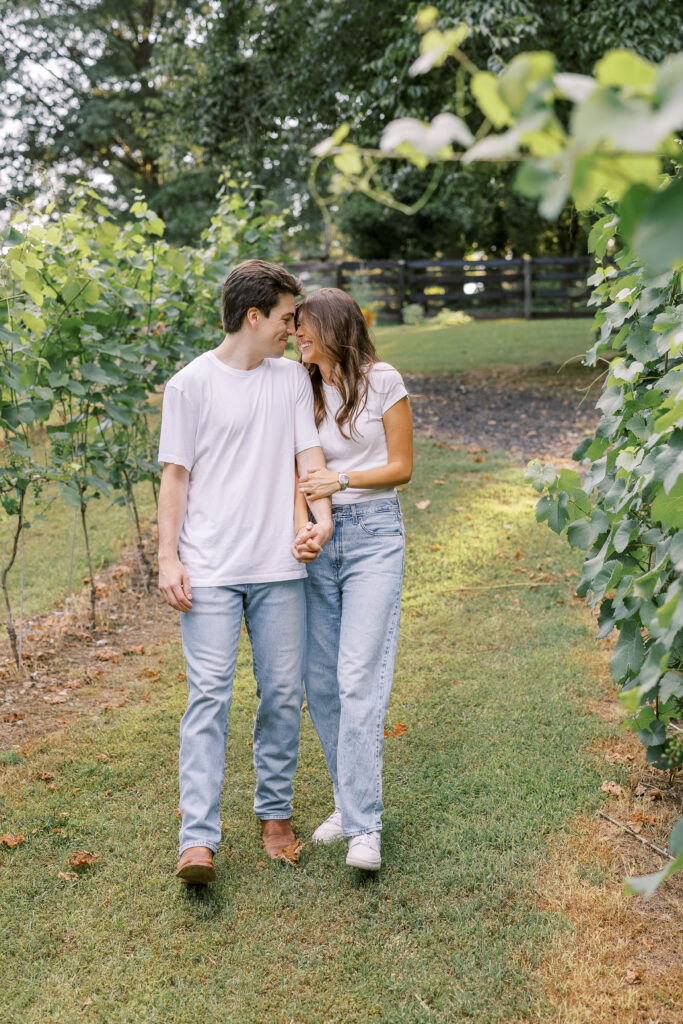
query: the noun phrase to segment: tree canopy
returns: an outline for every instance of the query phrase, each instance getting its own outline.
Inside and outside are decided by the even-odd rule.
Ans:
[[[342,121],[348,121],[359,144],[372,142],[390,119],[407,115],[428,119],[439,111],[454,109],[454,70],[445,66],[418,81],[407,73],[414,57],[414,19],[421,4],[412,0],[389,0],[374,6],[363,0],[280,0],[275,4],[257,0],[70,0],[25,0],[20,5],[4,0],[2,93],[8,115],[0,167],[14,199],[26,197],[50,183],[106,176],[123,204],[138,188],[167,223],[171,239],[192,243],[209,221],[221,170],[227,166],[263,188],[263,195],[289,210],[292,249],[302,255],[318,255],[324,248],[320,214],[307,189],[312,147]],[[356,196],[334,215],[335,230],[347,251],[364,258],[405,255],[460,254],[472,246],[491,251],[576,252],[586,244],[584,231],[570,207],[551,231],[538,216],[532,202],[512,195],[512,170],[498,167],[483,171],[459,168],[445,170],[432,208],[410,219]],[[522,49],[550,49],[565,70],[590,73],[596,60],[609,48],[625,44],[653,61],[681,47],[681,29],[665,6],[637,0],[607,5],[571,0],[549,12],[544,0],[446,0],[440,11],[470,25],[468,49],[473,61],[497,71]],[[386,187],[405,204],[423,191],[428,177],[417,168],[384,173]]]

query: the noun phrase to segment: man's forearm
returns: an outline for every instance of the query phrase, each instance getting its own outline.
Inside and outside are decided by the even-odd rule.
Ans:
[[[178,540],[186,512],[189,481],[189,475],[183,467],[168,465],[164,467],[159,494],[158,508],[159,560],[178,557]]]
[[[321,447],[315,447],[303,451],[297,454],[296,459],[298,473],[301,475],[313,469],[326,467],[324,456]],[[317,523],[331,524],[331,501],[328,497],[307,502],[314,516]]]

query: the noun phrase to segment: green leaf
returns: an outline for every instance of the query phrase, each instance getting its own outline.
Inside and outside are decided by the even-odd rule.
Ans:
[[[611,52],[598,61],[595,67],[595,75],[600,84],[608,86],[626,86],[630,89],[649,94],[653,93],[657,71],[657,67],[630,50],[620,49]]]
[[[650,273],[656,275],[676,267],[683,263],[683,176],[673,180],[663,189],[655,194],[644,210],[633,233],[632,245]]]
[[[498,79],[491,72],[482,71],[474,74],[471,81],[471,87],[474,98],[485,117],[497,128],[501,128],[513,124],[513,119],[509,108],[500,96]]]
[[[658,746],[664,743],[666,736],[666,728],[663,722],[656,719],[648,728],[639,730],[638,735],[638,739],[642,745],[647,747],[652,746]]]
[[[542,497],[537,504],[536,509],[536,518],[538,522],[547,521],[549,527],[558,534],[560,534],[569,521],[568,504],[569,499],[567,493],[561,493],[556,500],[549,496]]]
[[[596,508],[590,520],[580,519],[568,525],[567,538],[571,547],[588,550],[601,534],[609,529],[607,517],[602,510]]]
[[[669,838],[669,847],[672,853],[676,856],[683,853],[683,817],[680,817],[673,828]]]
[[[656,433],[662,433],[670,427],[678,424],[683,425],[683,400],[675,403],[669,411],[655,420],[654,426]]]
[[[625,882],[625,892],[628,894],[640,894],[646,899],[651,897],[662,882],[679,870],[683,869],[683,850],[672,861],[659,871],[645,876],[631,877],[627,878]]]
[[[678,529],[683,528],[683,479],[679,478],[668,494],[662,489],[651,505],[651,515],[653,520]]]
[[[676,697],[680,700],[683,699],[683,675],[673,672],[667,672],[660,681],[659,688],[659,699],[665,702],[672,697]]]
[[[532,460],[528,465],[524,475],[524,479],[530,482],[538,492],[542,492],[548,484],[552,484],[556,477],[556,472],[554,468],[550,463],[542,465],[539,460]]]
[[[635,520],[625,519],[619,526],[612,540],[615,551],[622,553],[628,545],[633,535],[639,527],[639,522]]]
[[[635,675],[643,662],[645,654],[644,644],[639,623],[633,620],[627,620],[621,627],[616,645],[610,661],[610,672],[615,683],[623,679],[629,671]]]

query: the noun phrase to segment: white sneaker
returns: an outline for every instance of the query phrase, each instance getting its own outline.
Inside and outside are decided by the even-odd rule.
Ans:
[[[339,839],[343,838],[342,825],[342,818],[340,810],[336,809],[314,832],[311,839],[315,843],[327,844]]]
[[[376,831],[356,836],[349,839],[349,848],[346,860],[347,865],[370,871],[377,871],[381,866],[380,843],[380,833]]]

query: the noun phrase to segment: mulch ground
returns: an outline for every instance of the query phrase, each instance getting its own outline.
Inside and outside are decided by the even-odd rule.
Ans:
[[[540,367],[534,370],[502,369],[473,374],[435,377],[403,375],[410,397],[417,434],[479,450],[506,451],[516,462],[525,463],[533,458],[548,459],[560,464],[571,462],[572,453],[582,439],[593,432],[599,420],[599,413],[594,407],[600,391],[595,374],[580,367],[570,367],[559,373],[556,367]]]

